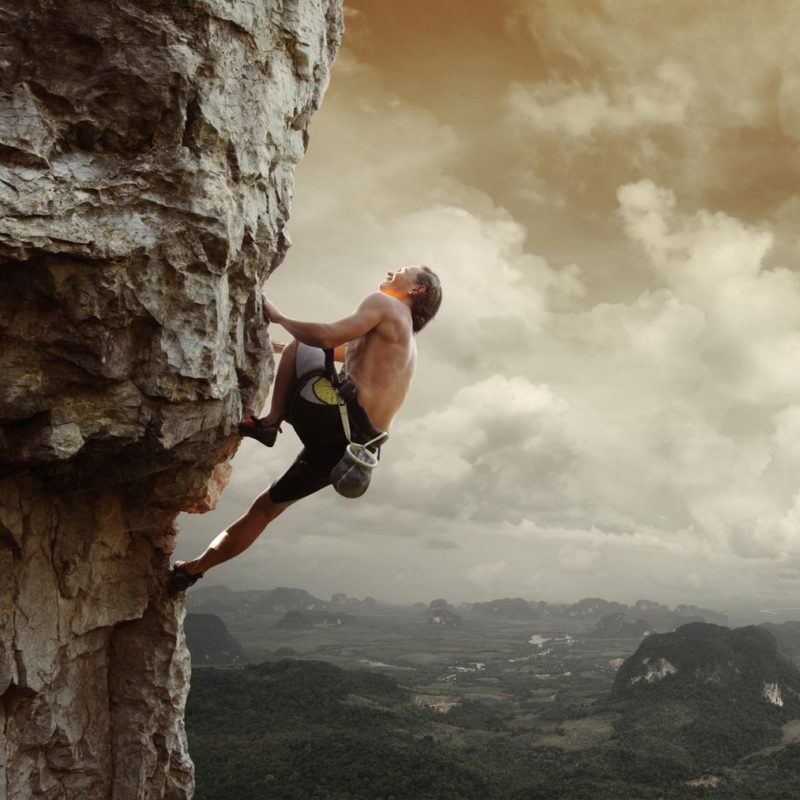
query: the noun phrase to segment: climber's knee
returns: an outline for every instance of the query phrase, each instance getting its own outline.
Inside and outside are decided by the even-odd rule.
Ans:
[[[268,489],[257,497],[251,506],[250,513],[259,517],[266,523],[270,522],[280,515],[291,503],[277,503],[272,500]]]

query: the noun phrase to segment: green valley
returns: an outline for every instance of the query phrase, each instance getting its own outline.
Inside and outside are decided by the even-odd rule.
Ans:
[[[312,613],[308,625],[280,625],[290,611],[301,615],[303,606],[233,603],[196,602],[204,613],[217,613],[231,637],[242,645],[241,661],[215,667],[194,663],[186,720],[190,751],[196,764],[198,800],[265,798],[287,800],[469,800],[547,800],[591,798],[800,798],[800,672],[791,657],[798,631],[790,626],[752,626],[736,629],[695,621],[643,637],[611,637],[600,612],[520,615],[518,607],[499,613],[459,608],[457,623],[426,606],[394,608],[372,603],[359,610],[350,605],[345,624],[304,598]]]

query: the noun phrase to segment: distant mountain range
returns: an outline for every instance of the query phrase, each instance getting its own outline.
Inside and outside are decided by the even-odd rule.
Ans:
[[[647,631],[667,631],[691,621],[700,621],[724,624],[729,620],[725,614],[691,605],[681,604],[672,609],[665,605],[648,600],[639,600],[633,606],[596,597],[583,599],[573,604],[556,604],[543,601],[528,601],[521,598],[504,598],[481,603],[475,603],[462,606],[470,612],[499,619],[516,620],[543,620],[598,621],[593,633],[600,636],[641,636]]]
[[[332,612],[315,610],[307,611],[292,610],[286,613],[282,619],[278,623],[278,627],[290,629],[305,629],[313,627],[316,625],[338,625],[351,624],[355,619],[353,615],[343,612]]]
[[[566,621],[594,623],[594,633],[599,636],[640,637],[647,632],[668,631],[688,622],[699,621],[724,625],[729,621],[725,614],[691,605],[681,604],[673,608],[648,600],[638,600],[633,606],[600,598],[586,598],[572,604],[531,601],[520,598],[503,598],[485,602],[468,603],[452,606],[443,598],[437,598],[428,605],[417,603],[414,608],[427,615],[432,624],[460,624],[469,614],[509,621]],[[334,594],[328,601],[315,597],[303,589],[281,587],[269,590],[232,590],[224,585],[194,588],[187,596],[187,609],[193,613],[231,614],[244,617],[266,614],[285,614],[296,611],[359,614],[374,614],[391,610],[392,606],[369,597],[360,600],[341,593]],[[317,613],[315,620],[323,619]]]
[[[280,587],[269,590],[233,590],[226,586],[214,585],[196,588],[187,594],[187,609],[193,613],[231,614],[244,617],[266,614],[285,614],[292,611],[321,612],[374,613],[387,606],[370,597],[361,600],[347,597],[344,593],[334,594],[328,602],[315,597],[303,589]]]

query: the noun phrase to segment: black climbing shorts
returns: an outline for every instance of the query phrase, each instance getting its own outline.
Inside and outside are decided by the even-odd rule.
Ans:
[[[312,403],[296,395],[290,402],[285,419],[291,423],[304,445],[303,449],[289,468],[269,489],[270,496],[274,503],[288,503],[310,495],[330,484],[330,472],[341,459],[348,443],[344,433],[338,405],[320,405]]]
[[[291,424],[304,446],[292,465],[269,489],[270,498],[276,503],[289,503],[310,495],[329,485],[331,471],[341,459],[349,442],[345,435],[338,402],[339,394],[324,374],[324,351],[299,344],[297,358],[297,386],[284,411],[284,419]],[[349,415],[352,433],[355,441],[368,441],[363,437],[375,432],[362,427],[368,424],[368,418],[360,407],[355,408],[364,414]],[[352,383],[346,380],[345,387],[353,388]]]

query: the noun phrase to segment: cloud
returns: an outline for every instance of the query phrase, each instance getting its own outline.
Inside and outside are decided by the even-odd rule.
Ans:
[[[602,568],[603,555],[598,545],[588,547],[576,546],[563,546],[558,552],[558,565],[561,570],[568,573],[593,574]]]
[[[496,591],[507,570],[507,565],[505,561],[501,561],[477,564],[467,571],[466,577],[480,589],[484,595],[489,595],[494,591]]]
[[[639,268],[651,275],[655,286],[628,303],[599,303],[584,311],[554,312],[554,294],[563,299],[569,292],[547,292],[555,273],[543,262],[522,256],[515,226],[452,207],[430,207],[395,217],[365,236],[391,242],[412,241],[419,245],[440,237],[439,258],[451,265],[450,312],[436,319],[420,344],[422,370],[413,389],[424,392],[396,424],[369,496],[373,515],[359,509],[351,525],[381,532],[380,517],[391,512],[393,534],[419,535],[432,520],[445,518],[483,523],[487,537],[498,524],[528,521],[601,535],[626,536],[629,548],[649,547],[639,533],[681,543],[685,552],[710,545],[718,549],[729,546],[742,556],[786,557],[785,533],[769,548],[770,530],[788,530],[787,505],[797,488],[784,471],[779,479],[769,473],[775,459],[792,460],[794,415],[788,409],[773,419],[775,406],[796,393],[792,347],[797,290],[790,276],[763,267],[771,232],[717,212],[679,213],[675,193],[646,180],[619,188],[619,212],[625,234],[642,247],[646,257]],[[603,561],[595,545],[565,549],[555,560],[560,571],[591,575]],[[750,430],[739,431],[725,422],[743,402],[749,403]],[[743,323],[742,315],[771,305],[777,310],[754,326]],[[455,269],[456,257],[463,257],[461,273]],[[467,247],[447,249],[457,239]],[[480,267],[493,262],[497,267],[487,272]]]
[[[413,495],[416,508],[432,514],[488,522],[535,520],[542,524],[633,537],[647,528],[690,547],[730,548],[742,556],[785,558],[791,552],[789,531],[793,523],[796,412],[789,407],[775,416],[774,409],[794,399],[800,390],[796,322],[800,315],[800,289],[792,272],[763,266],[772,241],[771,230],[713,211],[680,212],[674,191],[645,180],[619,187],[619,212],[625,233],[645,251],[640,269],[650,272],[653,287],[628,303],[600,303],[583,312],[559,313],[546,306],[537,333],[504,338],[503,350],[494,360],[507,374],[493,374],[457,390],[445,407],[417,417],[400,426],[387,467],[390,489],[383,498],[391,504]],[[558,558],[559,569],[591,571],[601,561],[597,550]],[[462,373],[480,374],[487,365],[480,357],[462,365]],[[774,468],[778,460],[792,471]]]
[[[621,215],[627,234],[644,248],[661,281],[676,295],[702,312],[705,320],[703,350],[705,364],[738,400],[753,403],[787,403],[800,392],[800,373],[791,367],[800,355],[800,332],[796,326],[800,308],[800,277],[785,268],[766,269],[764,262],[774,240],[772,232],[764,226],[748,225],[724,213],[701,210],[689,216],[675,211],[675,196],[669,191],[646,180],[620,187],[618,194]]]
[[[519,518],[520,509],[546,507],[558,494],[551,481],[563,472],[560,462],[571,459],[569,444],[564,438],[560,421],[567,404],[556,399],[548,388],[534,385],[522,376],[509,377],[494,375],[478,383],[459,389],[445,408],[431,412],[407,423],[398,430],[400,452],[387,467],[394,497],[414,496],[416,509],[422,507],[434,514],[497,521],[508,517]]]
[[[746,519],[734,528],[735,544],[743,554],[754,557],[762,557],[766,556],[782,560],[795,560],[800,558],[800,491],[792,500],[787,509],[770,509],[756,516],[754,520]]]
[[[719,5],[709,10],[690,0],[676,0],[670,4],[644,3],[633,6],[625,0],[603,0],[589,5],[581,0],[518,0],[508,22],[510,28],[526,28],[541,50],[542,59],[559,73],[575,76],[593,76],[611,84],[619,95],[641,82],[640,76],[660,73],[659,82],[693,85],[702,101],[698,108],[700,119],[693,117],[692,123],[704,125],[725,116],[729,124],[754,125],[774,114],[783,83],[790,85],[798,69],[798,61],[791,43],[791,29],[800,17],[797,6],[789,0],[780,0],[768,5]],[[780,81],[773,80],[776,74],[783,76]]]
[[[718,4],[712,8],[687,0],[659,4],[604,0],[588,3],[577,0],[514,0],[506,19],[510,37],[531,47],[537,58],[525,78],[514,70],[503,94],[509,142],[527,168],[511,174],[520,202],[543,197],[568,207],[583,240],[611,245],[606,226],[616,185],[644,177],[671,186],[686,205],[712,207],[745,218],[772,216],[776,222],[782,206],[795,196],[800,168],[793,156],[800,133],[795,87],[800,83],[800,61],[791,38],[792,26],[800,23],[800,8],[789,0],[765,4]],[[631,261],[626,257],[624,265],[604,264],[620,288],[630,284]],[[782,225],[775,232],[781,246],[792,246],[797,217],[794,213],[791,225]]]
[[[436,537],[432,537],[427,540],[426,545],[428,549],[435,550],[444,550],[459,549],[461,545],[451,540],[438,538]]]
[[[507,104],[513,118],[534,130],[556,136],[566,135],[575,139],[584,139],[599,130],[616,134],[634,130],[639,136],[649,126],[677,126],[683,124],[696,93],[696,82],[689,72],[679,64],[666,60],[657,66],[651,80],[617,87],[611,95],[596,85],[586,88],[573,82],[549,81],[528,85],[514,81],[507,90]]]

